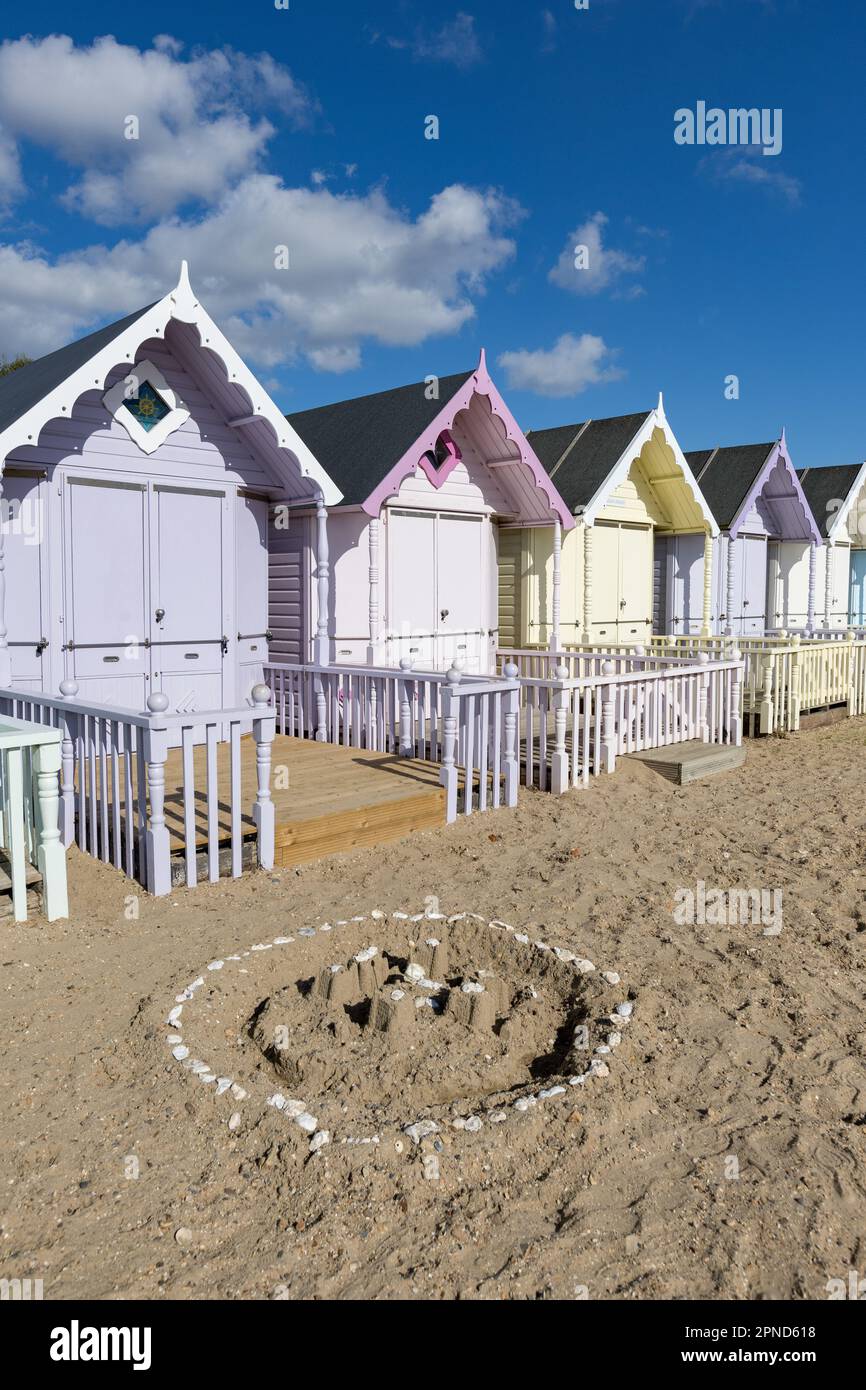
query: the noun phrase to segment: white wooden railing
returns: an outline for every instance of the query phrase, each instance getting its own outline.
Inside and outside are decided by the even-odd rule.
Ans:
[[[233,878],[242,874],[244,838],[255,836],[259,865],[269,869],[274,863],[274,809],[270,794],[270,755],[276,722],[265,685],[253,688],[253,708],[169,715],[167,697],[159,692],[148,697],[146,713],[80,701],[75,681],[63,681],[60,696],[0,688],[0,715],[25,719],[56,733],[53,743],[60,745],[60,841],[65,848],[75,841],[83,852],[114,866],[158,896],[169,892],[172,885],[172,857],[176,850],[184,859],[186,884],[194,887],[199,877],[198,854],[204,854],[207,879],[217,881],[222,866],[221,845],[228,841],[227,868]],[[244,817],[241,771],[241,737],[251,731],[256,744],[257,789],[250,815]],[[180,766],[178,777],[172,775],[167,804],[166,765],[171,749]],[[220,783],[219,762],[227,763]],[[202,749],[196,769],[195,748]],[[221,816],[227,809],[228,823]]]
[[[5,852],[10,872],[14,921],[27,920],[27,861],[41,874],[43,907],[48,921],[68,917],[66,861],[58,823],[58,773],[60,766],[60,736],[57,730],[3,714],[0,718],[0,846]]]
[[[404,657],[399,668],[332,666],[308,664],[271,663],[265,666],[265,678],[272,695],[278,733],[352,747],[363,748],[441,765],[441,782],[446,789],[446,818],[450,821],[463,814],[517,804],[517,715],[520,693],[515,667],[501,679],[466,675],[454,666],[446,673],[413,671],[411,661]]]
[[[524,702],[520,768],[524,782],[559,794],[571,787],[586,786],[591,775],[614,771],[617,756],[697,740],[709,743],[739,745],[742,739],[741,690],[744,664],[737,654],[711,662],[705,653],[695,661],[647,670],[618,670],[613,660],[604,661],[597,675],[574,677],[563,662],[552,677],[525,678],[524,682],[535,694]]]

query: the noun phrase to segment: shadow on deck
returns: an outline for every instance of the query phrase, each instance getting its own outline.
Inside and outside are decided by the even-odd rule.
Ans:
[[[272,746],[271,791],[275,807],[275,867],[285,867],[387,842],[445,824],[445,800],[437,764],[408,760],[396,756],[277,735]],[[182,882],[183,828],[183,779],[181,750],[171,750],[166,765],[166,823],[170,831],[173,860],[177,859],[178,877]],[[256,745],[249,736],[241,741],[242,831],[245,840],[244,857],[252,862],[255,834],[251,813],[256,791]],[[227,745],[220,745],[218,761],[218,835],[221,846],[229,844],[231,828],[230,767]],[[207,843],[206,751],[200,746],[194,753],[196,843],[204,853]]]

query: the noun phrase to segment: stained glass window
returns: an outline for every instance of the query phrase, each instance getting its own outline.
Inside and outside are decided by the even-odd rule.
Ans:
[[[140,385],[136,394],[128,397],[123,402],[125,407],[146,431],[150,430],[170,413],[171,408],[160,395],[148,382],[144,381]]]

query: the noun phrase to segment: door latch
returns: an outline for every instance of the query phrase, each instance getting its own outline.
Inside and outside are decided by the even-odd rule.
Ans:
[[[155,620],[160,623],[164,620],[165,616],[165,609],[159,606],[155,611]]]
[[[228,646],[229,640],[227,636],[223,635],[220,640],[221,642],[221,646],[222,654],[226,655],[228,651]]]
[[[50,640],[42,636],[36,646],[36,654],[41,655],[44,650],[48,648]]]
[[[450,610],[446,609],[440,609],[440,621],[444,622],[447,618],[449,616]]]

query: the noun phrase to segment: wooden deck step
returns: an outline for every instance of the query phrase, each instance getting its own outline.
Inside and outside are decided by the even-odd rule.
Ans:
[[[630,758],[650,764],[659,773],[678,785],[685,785],[700,778],[734,770],[745,764],[746,750],[742,746],[706,744],[701,741],[694,740],[682,744],[628,754]]]
[[[278,822],[275,835],[275,866],[286,867],[319,859],[325,856],[383,844],[412,834],[416,831],[441,827],[445,821],[445,795],[442,789],[377,804],[348,808],[304,820]]]

